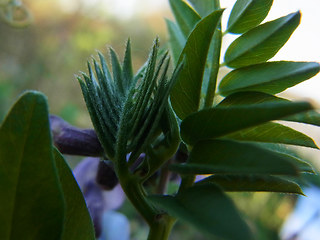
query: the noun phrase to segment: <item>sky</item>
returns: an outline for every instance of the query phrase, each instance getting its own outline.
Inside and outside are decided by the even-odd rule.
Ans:
[[[320,0],[274,0],[273,6],[268,16],[265,21],[269,21],[286,15],[292,12],[299,10],[302,12],[302,17],[300,25],[286,44],[272,60],[314,61],[320,62],[320,46],[319,42],[320,36],[320,15],[319,11],[320,7]],[[101,1],[103,9],[110,14],[125,20],[129,20],[139,14],[151,14],[156,11],[169,9],[168,0],[67,0],[69,1],[59,0],[66,10],[72,10],[79,1],[82,1],[84,5],[93,6]],[[311,80],[306,81],[286,91],[290,94],[294,94],[302,98],[315,99],[320,105],[320,74]],[[224,26],[226,26],[227,18],[235,1],[236,0],[221,0],[221,7],[226,8],[223,19]],[[229,37],[226,42],[229,43],[235,37]],[[159,21],[163,21],[163,19],[159,19]]]

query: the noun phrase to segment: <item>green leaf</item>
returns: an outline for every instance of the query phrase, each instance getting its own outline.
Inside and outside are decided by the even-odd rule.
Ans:
[[[225,54],[224,60],[226,65],[233,68],[237,68],[250,65],[261,63],[266,61],[273,57],[279,50],[287,41],[290,37],[293,32],[299,24],[301,15],[299,11],[295,13],[292,13],[284,17],[278,19],[258,26],[247,32],[235,40],[228,48]]]
[[[196,183],[196,185],[202,184],[213,183],[219,185],[224,191],[237,192],[272,192],[291,193],[304,195],[299,185],[298,184],[280,177],[273,176],[259,175],[213,175],[206,178]]]
[[[192,5],[195,10],[199,13],[201,17],[204,17],[208,15],[214,11],[220,9],[220,5],[219,0],[200,0],[202,1],[196,0],[189,0],[189,1]]]
[[[125,89],[126,91],[124,84],[120,62],[116,53],[111,47],[110,50],[110,54],[112,66],[113,79],[115,84],[117,87],[116,91],[123,96],[125,95]]]
[[[204,185],[194,186],[179,193],[174,197],[172,196],[152,196],[148,197],[152,202],[154,204],[165,211],[170,215],[192,224],[201,230],[220,238],[231,240],[241,240],[245,239],[248,240],[253,239],[248,227],[242,219],[231,199],[224,194],[221,189],[212,184],[202,184]],[[233,231],[229,231],[231,227]]]
[[[227,32],[236,33],[243,33],[255,27],[261,23],[265,18],[268,14],[274,0],[237,0],[230,14],[227,27]]]
[[[184,48],[179,60],[179,63],[184,62],[183,68],[171,93],[171,100],[173,108],[178,116],[182,119],[191,113],[197,111],[199,107],[202,81],[206,61],[211,39],[222,14],[222,9],[214,12],[200,21],[190,35]]]
[[[63,231],[65,205],[61,187],[59,183],[58,176],[52,153],[52,145],[50,132],[46,99],[41,93],[35,92],[27,92],[19,98],[4,121],[0,129],[0,190],[1,194],[0,201],[0,239],[4,240],[19,239],[29,240],[42,239],[55,240],[60,239]]]
[[[262,142],[277,143],[295,145],[309,147],[318,149],[318,148],[312,139],[306,135],[289,127],[282,125],[278,123],[269,122],[255,127],[246,129],[230,134],[226,135],[225,138],[230,139],[241,141],[251,141]]]
[[[290,102],[289,100],[264,93],[260,92],[239,92],[230,95],[221,102],[218,106],[232,106],[239,105],[256,104],[266,102]],[[287,117],[283,118],[282,120],[298,122],[320,126],[320,115],[317,111],[313,110],[309,111],[308,111],[300,113]]]
[[[298,122],[315,125],[316,126],[320,126],[320,113],[316,111],[307,111],[307,112],[299,114],[298,114],[288,117],[282,120],[297,122]]]
[[[187,38],[191,32],[194,27],[201,18],[194,10],[191,6],[184,1],[182,0],[169,0],[170,6],[171,8],[178,25],[181,31],[184,35]]]
[[[262,124],[272,120],[282,119],[282,118],[312,109],[312,106],[306,102],[265,102],[258,104],[252,104],[224,107],[226,106],[220,106],[208,109],[205,109],[192,114],[183,120],[181,124],[181,138],[188,144],[194,144],[200,140],[216,138],[244,129]]]
[[[84,198],[74,177],[71,170],[65,161],[62,155],[54,148],[54,156],[56,164],[59,174],[59,178],[62,188],[64,195],[66,207],[64,228],[63,235],[61,240],[86,239],[91,240],[95,240],[95,234],[92,221],[87,208]]]
[[[300,159],[299,155],[296,153],[300,150],[292,147],[289,148],[287,145],[271,143],[256,143],[255,145],[259,146],[266,149],[276,152],[291,156],[291,158],[287,159],[290,161],[298,168],[300,173],[303,173],[314,174],[315,172],[313,168],[309,163],[304,160]]]
[[[296,164],[297,159],[289,155],[272,151],[258,146],[258,145],[225,140],[209,140],[198,142],[193,148],[186,164],[171,164],[170,169],[182,174],[215,174],[219,173],[228,174],[256,174],[287,175],[297,175],[299,170],[298,167],[299,162]]]
[[[122,66],[122,77],[125,87],[126,90],[130,88],[132,83],[133,77],[132,61],[131,52],[131,43],[129,38],[127,42],[125,54]]]
[[[204,107],[212,107],[214,99],[216,92],[217,80],[220,67],[220,60],[221,50],[222,40],[221,23],[219,23],[218,28],[221,28],[216,30],[211,41],[211,45],[209,51],[208,59],[207,60],[207,64],[210,64],[210,67],[206,66],[204,75],[204,79],[202,89],[203,93],[205,89],[206,90],[204,100]]]
[[[274,94],[281,92],[295,85],[312,77],[318,73],[320,69],[320,64],[315,62],[293,62],[281,61],[279,62],[269,62],[250,66],[237,69],[232,71],[223,78],[219,85],[219,93],[225,96],[235,92],[244,91],[256,91]]]
[[[179,57],[182,51],[186,41],[185,37],[183,35],[177,25],[173,22],[167,19],[166,18],[166,23],[168,31],[169,37],[169,42],[171,53],[171,54],[173,58],[174,65],[176,65],[178,63]]]

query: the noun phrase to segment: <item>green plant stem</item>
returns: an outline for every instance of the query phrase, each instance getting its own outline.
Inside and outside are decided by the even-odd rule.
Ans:
[[[155,217],[158,213],[158,211],[147,201],[145,192],[139,178],[136,176],[132,175],[129,171],[127,167],[122,167],[118,165],[115,169],[121,186],[126,195],[133,205],[142,216],[149,225],[150,226],[152,225]]]
[[[168,184],[170,176],[170,172],[168,167],[172,161],[172,159],[169,159],[162,168],[161,171],[159,182],[159,183],[157,187],[156,193],[159,194],[165,194],[167,189]]]
[[[150,228],[148,238],[148,240],[167,240],[169,236],[176,219],[166,214],[162,214],[155,208],[154,208],[146,198],[146,195],[139,177],[132,175],[126,167],[121,167],[117,166],[116,171],[118,175],[119,181],[126,195],[136,209],[142,216],[148,224]]]
[[[176,219],[171,217],[166,214],[160,214],[156,216],[154,223],[150,225],[150,229],[148,237],[148,240],[166,240],[168,239],[175,222],[176,222]]]

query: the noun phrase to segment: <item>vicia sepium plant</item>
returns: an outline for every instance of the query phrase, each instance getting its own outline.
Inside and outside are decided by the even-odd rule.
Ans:
[[[89,73],[78,77],[85,101],[95,130],[74,128],[55,116],[49,116],[46,98],[38,92],[27,92],[19,98],[2,124],[0,130],[0,239],[61,240],[96,239],[92,223],[81,192],[61,153],[101,157],[103,164],[97,164],[98,178],[90,177],[109,189],[119,182],[128,198],[150,227],[148,240],[167,240],[174,224],[179,219],[194,225],[208,235],[210,239],[242,240],[256,239],[254,225],[244,221],[227,192],[256,192],[260,191],[303,194],[300,185],[306,175],[316,173],[310,164],[294,155],[288,146],[319,148],[310,137],[288,126],[288,121],[320,126],[320,115],[309,102],[294,102],[276,95],[283,91],[318,74],[320,67],[316,62],[269,61],[287,41],[299,24],[301,15],[298,11],[269,22],[262,23],[272,6],[272,0],[237,0],[230,14],[226,30],[222,34],[221,18],[223,11],[218,0],[187,1],[169,0],[176,22],[167,20],[170,52],[160,51],[158,38],[154,43],[147,62],[137,73],[133,73],[131,58],[130,41],[128,42],[122,63],[111,49],[111,66],[100,53],[100,62],[88,63]],[[180,185],[173,194],[167,195],[166,187],[170,179],[170,172],[180,177]],[[221,46],[226,34],[240,34],[238,38],[232,42],[222,57]],[[100,217],[91,210],[91,215],[96,225],[96,234],[100,232]],[[219,82],[217,77],[222,67],[230,70]],[[201,180],[196,180],[196,175],[201,175]],[[102,187],[96,192],[101,195]],[[96,205],[90,200],[90,206]],[[91,199],[86,192],[87,199]]]
[[[306,162],[292,155],[279,145],[292,145],[317,148],[313,140],[308,136],[273,120],[291,121],[319,125],[320,116],[308,102],[292,102],[274,95],[311,77],[319,72],[319,63],[282,61],[276,62],[268,62],[287,41],[300,22],[300,12],[293,13],[273,21],[260,24],[267,15],[272,5],[272,0],[237,0],[230,15],[226,31],[222,34],[221,17],[223,13],[219,1],[193,1],[169,0],[176,22],[167,20],[169,35],[169,43],[175,71],[171,80],[165,81],[168,63],[164,63],[164,70],[158,81],[158,76],[166,55],[160,58],[159,67],[155,68],[158,44],[156,40],[146,67],[134,76],[130,62],[130,45],[128,44],[123,64],[120,65],[115,53],[111,50],[112,78],[104,59],[100,54],[101,68],[94,60],[95,76],[89,64],[89,76],[83,74],[84,81],[79,79],[91,118],[104,149],[107,158],[112,159],[119,180],[128,197],[150,226],[149,239],[167,239],[172,225],[176,219],[182,219],[219,238],[228,239],[254,239],[247,225],[240,216],[225,191],[266,191],[302,194],[300,187],[293,179],[298,179],[304,173],[314,173],[312,167]],[[173,195],[153,195],[144,189],[143,183],[158,171],[164,172],[169,170],[180,174],[182,180],[178,192]],[[220,63],[221,47],[224,35],[229,34],[242,34],[228,48],[224,56],[224,62]],[[216,89],[218,75],[220,68],[225,66],[231,68],[231,72],[224,76]],[[169,161],[177,151],[184,151],[188,159],[182,162],[176,156],[175,161]],[[208,175],[202,180],[195,183],[195,175]],[[136,161],[142,152],[147,156],[137,164]]]

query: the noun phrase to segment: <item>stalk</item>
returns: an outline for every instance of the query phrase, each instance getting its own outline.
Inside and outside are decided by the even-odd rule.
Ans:
[[[148,240],[166,240],[168,239],[175,222],[176,222],[176,219],[173,218],[166,214],[159,214],[161,215],[157,215],[153,224],[151,226],[150,224],[150,229],[148,237]]]

